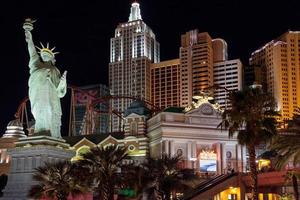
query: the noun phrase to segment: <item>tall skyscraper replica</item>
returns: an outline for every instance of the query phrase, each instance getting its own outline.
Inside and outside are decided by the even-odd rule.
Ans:
[[[233,91],[242,90],[243,86],[243,79],[242,81],[243,73],[242,64],[240,60],[241,59],[234,59],[232,60],[225,60],[220,62],[216,62],[213,64],[214,68],[214,86],[216,86],[215,90],[214,91],[214,98],[217,103],[223,108],[229,108],[231,104],[228,100],[230,90],[231,91]]]
[[[220,38],[212,39],[213,53],[213,73],[215,90],[214,91],[214,98],[216,102],[220,104],[221,107],[226,108],[230,108],[230,103],[227,99],[230,91],[238,90],[242,90],[243,84],[243,65],[239,59],[228,60],[228,56],[227,45],[226,41]]]
[[[278,38],[273,40],[262,47],[253,52],[249,61],[250,65],[254,65],[262,67],[262,84],[264,89],[268,92],[273,95],[277,103],[278,108],[281,112],[281,116],[282,120],[287,120],[292,118],[295,108],[300,107],[300,31],[288,31],[282,35]]]
[[[112,95],[131,96],[139,97],[149,101],[151,100],[150,95],[151,97],[150,67],[151,63],[156,63],[160,61],[160,54],[159,43],[155,40],[155,35],[149,26],[148,26],[143,22],[139,5],[136,1],[131,6],[131,10],[128,22],[120,23],[115,30],[115,36],[111,38],[110,47],[109,79],[109,87]],[[128,107],[132,100],[128,99],[116,99],[112,101],[112,108],[114,111],[123,112]],[[122,125],[120,118],[115,116],[112,121],[112,131],[118,131]]]
[[[181,106],[184,107],[191,105],[192,101],[192,97],[200,94],[200,92],[213,85],[213,56],[212,39],[207,32],[202,33],[198,33],[198,30],[192,30],[181,36],[180,58],[181,70]]]
[[[180,93],[181,98],[180,101],[182,108],[191,105],[193,96],[201,95],[202,92],[208,92],[208,88],[215,86],[215,91],[207,95],[213,95],[215,100],[224,108],[230,103],[226,101],[229,91],[234,90],[241,90],[243,85],[242,74],[242,62],[238,59],[228,60],[227,45],[226,41],[220,38],[214,39],[206,32],[200,33],[196,30],[192,30],[181,36],[180,59],[181,88]]]

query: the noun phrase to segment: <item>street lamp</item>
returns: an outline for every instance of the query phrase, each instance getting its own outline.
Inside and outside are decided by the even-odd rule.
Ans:
[[[192,161],[192,168],[195,169],[196,167],[195,168],[194,164],[197,159],[196,157],[192,157],[191,156],[190,161]]]

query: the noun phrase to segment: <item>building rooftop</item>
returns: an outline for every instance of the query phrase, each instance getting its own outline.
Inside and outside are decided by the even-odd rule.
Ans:
[[[184,113],[185,108],[179,107],[169,107],[165,109],[164,108],[163,112],[167,112],[180,113]]]
[[[65,142],[69,144],[72,146],[74,145],[84,138],[85,138],[92,142],[96,144],[98,144],[105,139],[110,136],[111,136],[117,139],[123,139],[124,137],[124,133],[122,132],[113,132],[115,133],[99,134],[84,135],[76,136],[67,136],[62,138],[67,141]]]

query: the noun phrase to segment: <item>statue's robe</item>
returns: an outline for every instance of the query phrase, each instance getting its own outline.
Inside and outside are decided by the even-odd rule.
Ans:
[[[28,84],[29,86],[29,97],[31,105],[31,111],[35,119],[34,133],[37,133],[43,131],[50,131],[52,137],[61,137],[60,131],[62,110],[61,109],[60,98],[65,95],[65,90],[63,95],[57,91],[61,76],[59,70],[50,62],[42,62],[37,53],[30,58],[29,66],[30,70],[30,76]],[[49,75],[50,80],[46,79]],[[47,71],[50,70],[50,72]]]

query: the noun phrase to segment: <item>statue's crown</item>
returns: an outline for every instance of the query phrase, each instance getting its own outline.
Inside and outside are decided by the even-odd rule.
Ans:
[[[39,51],[38,53],[42,54],[43,53],[48,53],[50,56],[55,57],[55,54],[57,54],[60,52],[54,52],[54,51],[56,47],[53,47],[51,50],[49,47],[49,43],[47,43],[46,47],[40,42],[42,48],[41,48],[37,46],[36,47]]]

